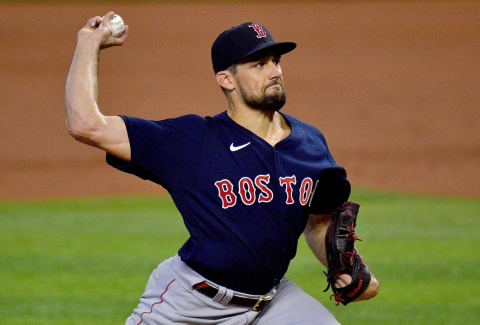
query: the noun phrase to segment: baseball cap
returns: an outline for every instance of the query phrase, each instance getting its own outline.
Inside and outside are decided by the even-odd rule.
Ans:
[[[246,22],[233,27],[222,32],[213,43],[211,50],[212,65],[215,73],[225,69],[245,58],[258,52],[269,49],[275,53],[281,55],[289,52],[296,48],[296,43],[292,42],[275,42],[272,36],[265,26],[251,22]]]

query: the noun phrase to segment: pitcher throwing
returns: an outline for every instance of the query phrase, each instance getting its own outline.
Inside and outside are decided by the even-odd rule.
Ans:
[[[78,34],[77,46],[67,80],[65,97],[67,126],[70,133],[77,140],[106,151],[108,163],[117,169],[157,183],[168,190],[183,218],[190,236],[175,256],[164,261],[153,271],[138,305],[125,324],[255,324],[259,325],[338,324],[333,315],[320,303],[284,276],[296,252],[299,237],[303,232],[314,254],[328,269],[328,283],[332,286],[335,299],[343,304],[374,297],[378,290],[378,282],[354,247],[358,205],[348,202],[350,187],[345,170],[335,162],[320,131],[308,124],[280,111],[287,100],[280,58],[297,46],[292,42],[276,42],[265,26],[249,21],[223,31],[211,46],[211,57],[216,80],[227,100],[227,110],[214,116],[189,115],[158,121],[152,121],[129,116],[104,116],[97,103],[97,65],[101,49],[124,44],[128,36],[128,25],[121,37],[112,37],[111,13],[91,18]],[[324,274],[319,274],[318,281],[324,281]]]

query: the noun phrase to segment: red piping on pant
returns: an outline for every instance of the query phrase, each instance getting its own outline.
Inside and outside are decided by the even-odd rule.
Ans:
[[[158,304],[160,304],[164,301],[163,299],[163,295],[167,292],[169,287],[175,280],[174,278],[173,280],[169,282],[165,289],[161,294],[160,297],[160,301],[156,302],[152,304],[149,312],[143,312],[140,316],[141,319],[140,320],[137,324],[138,325],[142,323],[143,321],[143,315],[146,314],[151,314],[153,311],[153,307]]]

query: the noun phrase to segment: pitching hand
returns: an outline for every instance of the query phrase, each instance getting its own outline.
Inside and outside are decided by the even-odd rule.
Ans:
[[[98,16],[88,19],[87,23],[78,33],[78,40],[90,39],[98,43],[100,49],[102,49],[114,46],[120,46],[127,40],[129,28],[127,24],[123,33],[120,37],[115,37],[112,35],[111,22],[114,13],[115,12],[111,11],[104,15],[103,19],[102,21],[102,17]],[[100,28],[100,23],[102,25]]]

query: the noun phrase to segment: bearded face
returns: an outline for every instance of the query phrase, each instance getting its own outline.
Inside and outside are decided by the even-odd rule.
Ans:
[[[283,107],[286,102],[286,94],[284,86],[282,80],[271,81],[260,93],[256,94],[250,92],[237,80],[238,85],[239,87],[240,93],[244,101],[248,106],[258,110],[262,110],[279,111]]]

